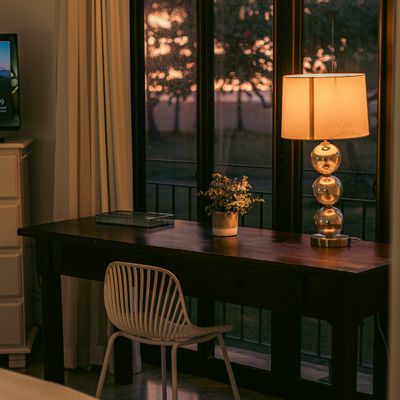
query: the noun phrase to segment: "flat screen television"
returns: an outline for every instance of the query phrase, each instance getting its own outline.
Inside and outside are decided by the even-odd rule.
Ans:
[[[17,34],[0,34],[0,130],[18,129],[20,126],[20,112],[19,89],[18,51],[17,40]]]

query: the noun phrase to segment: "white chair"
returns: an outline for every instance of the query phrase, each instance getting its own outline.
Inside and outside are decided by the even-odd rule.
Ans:
[[[115,339],[120,336],[143,343],[161,346],[161,352],[162,399],[166,400],[167,396],[166,383],[166,347],[171,345],[171,359],[172,393],[173,400],[177,400],[177,351],[178,347],[196,343],[202,343],[217,338],[222,352],[235,400],[240,400],[235,380],[223,339],[223,333],[231,330],[233,326],[225,325],[206,327],[199,327],[192,324],[188,315],[180,283],[174,274],[162,268],[122,262],[112,262],[106,270],[104,286],[104,301],[107,314],[113,325],[120,329],[111,336],[109,340],[95,397],[100,398],[105,380],[107,368]]]

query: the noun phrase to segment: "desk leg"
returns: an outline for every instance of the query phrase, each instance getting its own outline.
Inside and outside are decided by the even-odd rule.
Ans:
[[[287,395],[294,395],[294,385],[300,374],[300,351],[301,329],[301,317],[286,314],[278,312],[272,312],[272,324],[271,328],[272,332],[271,363],[271,372],[274,378],[274,381],[278,383],[280,387],[284,389]]]
[[[132,341],[123,337],[118,337],[115,342],[114,346],[115,354],[115,384],[126,385],[131,384],[133,381],[132,356]]]
[[[387,387],[388,356],[387,354],[388,338],[388,315],[386,314],[381,314],[376,317],[374,323],[374,364],[373,387],[374,399],[381,400],[386,399]]]
[[[42,303],[43,325],[44,376],[46,380],[64,384],[64,365],[63,342],[62,317],[60,275],[48,275],[42,275]]]
[[[333,398],[343,400],[355,400],[357,397],[357,359],[358,337],[358,325],[353,322],[348,324],[340,323],[334,323],[332,326],[332,382]]]
[[[36,244],[37,267],[41,275],[42,300],[43,336],[44,379],[59,383],[64,384],[64,365],[63,342],[62,315],[61,296],[61,284],[60,275],[52,273],[52,267],[51,246],[49,241],[37,239]]]

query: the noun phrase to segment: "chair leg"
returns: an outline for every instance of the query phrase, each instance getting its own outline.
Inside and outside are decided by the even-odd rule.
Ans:
[[[162,400],[167,400],[167,393],[166,374],[166,348],[165,346],[161,346],[161,367],[162,387]]]
[[[235,400],[240,400],[240,396],[237,387],[231,365],[225,345],[222,334],[217,335],[221,350],[225,363],[227,371],[231,385],[233,394]]]
[[[172,386],[172,399],[174,400],[178,400],[177,383],[177,351],[178,347],[177,345],[173,345],[171,351],[171,366]]]
[[[110,359],[114,342],[117,337],[120,336],[120,332],[115,332],[109,339],[105,355],[99,380],[97,388],[95,397],[100,398],[103,388]]]

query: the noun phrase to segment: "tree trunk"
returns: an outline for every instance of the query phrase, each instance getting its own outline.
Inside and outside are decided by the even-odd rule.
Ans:
[[[180,108],[180,96],[177,96],[176,99],[175,109],[174,122],[174,127],[173,132],[174,136],[177,136],[179,132],[179,126]]]
[[[237,130],[239,131],[243,131],[244,129],[243,119],[242,112],[242,91],[239,89],[237,93]]]
[[[154,117],[154,108],[157,104],[158,103],[156,99],[151,98],[149,93],[147,89],[146,91],[146,103],[147,123],[148,123],[147,127],[149,138],[153,140],[160,140],[161,136],[155,120]]]

